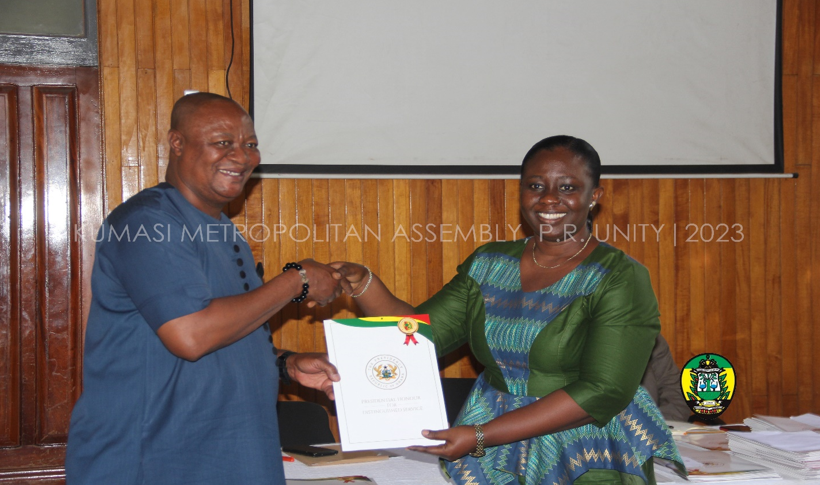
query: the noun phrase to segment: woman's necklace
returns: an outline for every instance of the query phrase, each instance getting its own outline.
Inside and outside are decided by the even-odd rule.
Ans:
[[[592,238],[592,235],[590,234],[583,246],[580,250],[570,257],[564,261],[556,265],[552,266],[545,266],[541,264],[537,261],[535,253],[536,249],[536,243],[534,239],[533,243],[532,258],[534,263],[541,268],[546,269],[554,269],[559,267],[565,264],[573,259],[583,252]]]

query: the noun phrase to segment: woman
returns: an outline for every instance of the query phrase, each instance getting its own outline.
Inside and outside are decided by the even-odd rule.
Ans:
[[[519,241],[490,243],[479,248],[459,267],[457,276],[432,298],[415,308],[393,296],[376,276],[365,267],[349,263],[332,263],[345,277],[343,284],[366,315],[430,314],[437,351],[441,356],[467,342],[484,368],[452,429],[422,432],[425,437],[446,441],[444,445],[412,448],[443,457],[450,476],[458,483],[496,484],[507,483],[655,483],[651,457],[656,456],[681,462],[677,449],[658,409],[639,384],[660,326],[657,303],[645,268],[618,250],[593,238],[588,215],[602,195],[599,154],[585,141],[567,136],[555,136],[540,141],[526,154],[521,167],[520,203],[523,219],[536,235]]]

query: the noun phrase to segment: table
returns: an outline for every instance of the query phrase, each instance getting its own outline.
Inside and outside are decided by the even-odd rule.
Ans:
[[[452,485],[453,482],[445,478],[440,469],[437,457],[404,449],[390,449],[389,451],[399,456],[391,458],[387,460],[339,465],[309,466],[297,461],[284,463],[285,474],[287,479],[308,478],[327,478],[340,476],[363,475],[375,480],[378,485]],[[806,485],[811,482],[784,479],[776,482],[759,480],[749,481],[734,481],[725,483],[733,485],[762,485],[763,483],[781,485]],[[658,485],[667,485],[683,483],[691,483],[680,477],[668,478],[656,475]]]
[[[284,463],[285,475],[287,479],[304,478],[324,478],[354,475],[363,475],[375,480],[378,485],[445,485],[454,483],[444,477],[438,463],[438,457],[405,449],[390,449],[389,451],[397,455],[387,460],[337,465],[308,466],[298,461]]]

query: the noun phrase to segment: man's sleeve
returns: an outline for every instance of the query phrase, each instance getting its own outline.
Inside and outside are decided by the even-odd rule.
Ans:
[[[130,217],[112,224],[106,222],[100,232],[97,254],[101,270],[112,280],[118,283],[122,292],[131,300],[147,323],[155,330],[170,320],[202,310],[209,304],[212,297],[202,258],[192,237],[185,237],[185,224],[170,215],[157,209],[141,208]]]

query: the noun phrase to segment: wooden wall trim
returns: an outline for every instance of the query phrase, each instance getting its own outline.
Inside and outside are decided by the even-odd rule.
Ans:
[[[0,325],[0,446],[18,446],[20,442],[20,350],[19,339],[20,319],[19,308],[14,304],[19,298],[19,269],[18,234],[14,229],[19,223],[19,196],[18,169],[19,146],[17,121],[18,89],[15,85],[0,85],[0,159],[0,214],[8,214],[8,223],[0,226],[0,248],[7,248],[0,252],[0,315],[5,315],[8,320],[8,325]]]

